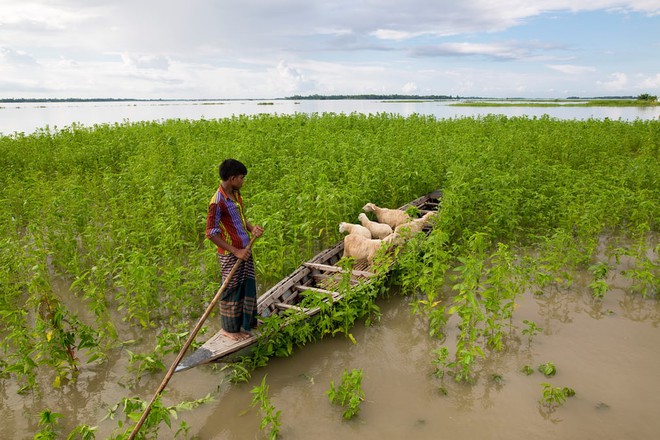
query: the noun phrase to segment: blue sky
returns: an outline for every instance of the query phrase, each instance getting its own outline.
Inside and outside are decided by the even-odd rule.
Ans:
[[[186,0],[0,0],[0,98],[74,97],[155,98],[274,98],[301,94],[398,94],[548,98],[651,94],[660,95],[660,0],[405,0]]]

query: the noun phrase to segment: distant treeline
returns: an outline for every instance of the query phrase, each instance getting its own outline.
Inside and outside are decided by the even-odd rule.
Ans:
[[[287,100],[342,100],[346,99],[365,100],[435,100],[463,99],[458,96],[453,97],[450,95],[410,95],[392,94],[382,95],[374,94],[352,95],[321,95],[315,94],[306,96],[296,95],[284,98]]]
[[[323,95],[315,94],[306,96],[298,95],[282,98],[275,98],[269,100],[462,100],[473,100],[477,99],[482,100],[529,100],[530,98],[517,97],[505,98],[489,98],[468,96],[436,95],[372,94],[348,95]],[[43,102],[47,103],[86,102],[148,102],[159,101],[163,102],[170,101],[225,101],[248,100],[253,101],[262,99],[249,98],[241,99],[224,99],[220,98],[210,99],[184,99],[162,98],[145,99],[129,98],[0,98],[0,103],[38,103]],[[645,94],[637,97],[631,96],[618,96],[586,97],[570,96],[564,99],[571,100],[587,100],[644,99]],[[654,97],[649,95],[650,99]]]
[[[632,96],[613,96],[591,97],[586,97],[570,96],[565,99],[582,100],[591,100],[606,99],[608,100],[613,99],[635,99],[638,97]]]

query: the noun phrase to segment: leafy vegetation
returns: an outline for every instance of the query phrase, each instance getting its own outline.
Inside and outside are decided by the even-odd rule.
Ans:
[[[647,93],[646,93],[639,95],[637,98],[637,100],[641,101],[652,102],[657,102],[657,96],[655,95],[651,95]]]
[[[341,382],[336,388],[332,381],[329,389],[326,393],[331,403],[343,407],[342,415],[344,419],[351,419],[359,413],[360,406],[365,397],[364,392],[361,387],[362,379],[362,370],[355,369],[350,372],[347,370],[344,371]]]
[[[266,375],[264,375],[260,385],[255,387],[250,391],[253,395],[252,406],[260,405],[260,408],[263,413],[260,429],[264,430],[268,429],[268,435],[269,439],[273,440],[277,438],[279,434],[280,423],[279,418],[281,411],[275,409],[268,395],[269,386],[266,383]]]
[[[545,375],[547,377],[551,377],[555,375],[556,373],[556,368],[553,362],[547,362],[542,364],[538,366],[538,371]]]
[[[572,388],[566,387],[554,387],[548,383],[542,383],[543,390],[542,391],[542,397],[539,402],[546,411],[553,411],[564,403],[568,397],[572,397],[575,396],[575,392]]]
[[[161,423],[172,429],[172,419],[177,419],[179,411],[188,411],[212,400],[210,394],[205,397],[191,401],[186,401],[170,406],[163,405],[160,398],[155,401],[144,423],[135,437],[139,439],[155,439],[162,438],[163,434],[159,430]],[[112,440],[123,440],[128,438],[136,423],[140,418],[147,406],[148,403],[137,398],[123,398],[109,409],[105,419],[116,420],[117,425],[111,437]],[[189,426],[185,421],[181,421],[175,434],[177,438],[182,433],[186,439]],[[71,435],[83,428],[83,433],[90,435],[84,425],[75,428]]]
[[[442,207],[429,237],[415,236],[397,251],[393,277],[354,289],[344,282],[342,300],[332,309],[322,294],[309,293],[303,306],[321,308],[311,321],[287,311],[288,327],[276,319],[264,321],[264,337],[253,356],[232,368],[244,379],[271,356],[289,356],[295,347],[324,336],[342,334],[352,340],[351,328],[357,320],[378,321],[379,311],[375,299],[395,281],[411,299],[411,311],[427,318],[429,335],[439,341],[432,360],[436,375],[470,383],[479,379],[482,359],[511,347],[519,332],[513,318],[517,298],[525,291],[542,293],[553,286],[570,285],[574,271],[592,269],[594,295],[601,298],[615,262],[625,258],[634,289],[647,299],[657,298],[660,276],[658,233],[660,214],[660,121],[560,121],[549,118],[510,118],[499,116],[443,120],[417,115],[329,115],[310,115],[237,117],[215,121],[172,121],[83,127],[75,125],[54,134],[45,129],[32,135],[0,137],[0,313],[2,320],[0,378],[27,395],[74,382],[81,367],[93,364],[102,369],[109,355],[125,357],[132,373],[139,376],[164,369],[163,355],[174,353],[220,281],[213,249],[203,236],[207,203],[217,184],[217,165],[224,157],[236,157],[249,165],[248,183],[243,190],[249,218],[265,226],[264,238],[254,244],[258,280],[264,287],[272,284],[323,248],[340,240],[337,223],[354,220],[367,201],[392,208],[439,187],[443,190]],[[457,341],[444,340],[450,324],[460,329]],[[138,339],[153,345],[154,349],[139,353],[133,346]],[[528,322],[524,334],[530,339],[542,329]]]
[[[538,334],[538,333],[543,331],[543,328],[539,327],[538,326],[534,321],[524,320],[523,319],[523,323],[527,325],[527,328],[523,329],[521,333],[528,336],[528,340],[530,344],[531,344],[533,337]]]

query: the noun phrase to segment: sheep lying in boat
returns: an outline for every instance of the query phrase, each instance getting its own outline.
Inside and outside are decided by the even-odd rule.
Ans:
[[[394,231],[399,234],[403,234],[406,233],[412,235],[422,231],[423,228],[428,225],[430,221],[436,213],[434,212],[429,212],[420,218],[411,220],[396,227]]]
[[[393,233],[393,230],[390,226],[384,223],[380,223],[369,220],[365,213],[360,213],[358,218],[362,226],[366,228],[371,233],[371,237],[375,239],[382,239]]]
[[[410,216],[403,211],[398,209],[381,208],[372,203],[367,203],[362,209],[366,212],[374,212],[379,223],[383,223],[388,225],[392,228],[395,228],[401,224],[405,223],[411,220]]]
[[[339,223],[339,232],[342,233],[346,232],[349,234],[354,234],[363,236],[366,238],[371,239],[372,237],[370,230],[362,225],[354,224],[343,222]]]
[[[344,237],[344,257],[353,257],[357,261],[362,261],[366,260],[369,264],[371,264],[376,253],[383,243],[387,243],[385,240],[375,239],[368,239],[360,235],[354,234],[349,234]]]

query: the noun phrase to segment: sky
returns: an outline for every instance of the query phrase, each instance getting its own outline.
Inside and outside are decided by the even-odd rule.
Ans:
[[[660,0],[224,0],[0,0],[0,98],[260,99],[270,99],[300,95],[390,94],[546,98],[614,96],[660,95]]]

